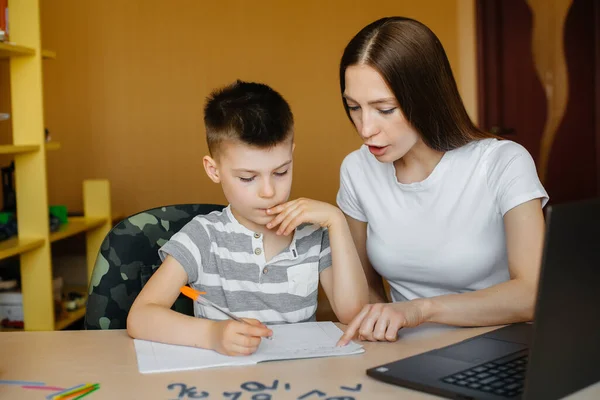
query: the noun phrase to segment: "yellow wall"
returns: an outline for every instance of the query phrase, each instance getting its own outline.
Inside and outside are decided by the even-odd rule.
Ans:
[[[361,27],[382,16],[403,15],[418,19],[430,26],[443,42],[472,115],[474,104],[474,48],[460,43],[470,31],[459,25],[461,9],[467,3],[466,15],[472,15],[472,0],[390,0],[371,2],[345,0],[285,2],[279,0],[214,2],[191,0],[109,0],[99,1],[54,0],[41,2],[43,47],[57,51],[58,59],[44,62],[44,80],[46,123],[54,139],[62,142],[62,149],[48,154],[49,196],[50,204],[65,204],[72,210],[82,210],[81,184],[84,178],[109,178],[112,186],[113,210],[126,214],[164,204],[190,202],[224,202],[220,188],[208,180],[203,172],[201,158],[206,152],[202,119],[203,101],[210,91],[237,78],[268,83],[283,94],[291,104],[296,120],[296,156],[293,197],[304,196],[334,202],[339,180],[339,166],[344,156],[359,146],[360,142],[344,113],[340,99],[337,68],[343,47]]]

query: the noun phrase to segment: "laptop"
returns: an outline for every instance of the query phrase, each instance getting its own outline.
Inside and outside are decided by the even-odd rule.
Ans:
[[[534,323],[515,324],[442,348],[368,369],[367,373],[370,377],[389,383],[449,398],[464,399],[557,399],[579,390],[600,380],[600,291],[600,199],[546,207],[546,232],[537,297]]]

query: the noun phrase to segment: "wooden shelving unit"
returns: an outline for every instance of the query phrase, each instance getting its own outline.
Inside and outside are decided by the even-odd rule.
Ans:
[[[13,155],[29,153],[39,151],[40,147],[39,145],[0,145],[0,154],[13,154]]]
[[[55,321],[54,330],[61,330],[66,328],[85,317],[85,308],[81,308],[71,311],[64,311],[62,318]],[[83,302],[85,303],[87,300],[87,287],[67,286],[62,290],[65,295],[71,291],[74,291],[83,294]],[[0,332],[21,332],[25,330],[18,328],[0,327]]]
[[[45,50],[43,49],[41,53],[43,59],[56,59],[57,57],[57,55],[54,51],[46,49]]]
[[[14,328],[0,327],[0,332],[22,332],[23,330],[24,329]]]
[[[60,240],[85,232],[95,229],[101,226],[106,223],[106,218],[76,217],[69,217],[68,222],[65,224],[61,225],[58,231],[50,233],[50,243]]]
[[[47,142],[45,143],[45,147],[46,151],[60,150],[61,146],[60,142],[56,142],[52,141],[54,142]]]
[[[59,320],[55,322],[55,330],[61,330],[67,327],[81,319],[84,318],[85,314],[85,308],[81,308],[74,311],[68,312],[68,317]]]
[[[56,52],[41,49],[39,0],[9,0],[11,39],[14,43],[0,43],[0,59],[8,59],[10,66],[10,91],[12,110],[11,115],[13,144],[0,145],[0,154],[14,155],[15,169],[15,186],[17,190],[17,207],[18,237],[0,242],[0,260],[19,255],[25,330],[51,330],[64,328],[83,316],[85,310],[78,310],[70,313],[68,318],[55,322],[52,286],[52,268],[51,243],[79,234],[86,236],[88,282],[101,242],[112,227],[109,182],[105,180],[87,180],[83,182],[84,217],[73,217],[57,232],[49,233],[46,151],[60,149],[60,143],[55,142],[45,143],[42,77],[42,59],[56,59]]]
[[[6,59],[15,57],[26,56],[30,56],[35,54],[35,49],[33,48],[22,46],[9,42],[0,42],[0,59]],[[11,14],[11,19],[13,18]]]
[[[23,46],[18,45],[10,42],[0,42],[0,59],[7,59],[13,57],[35,55],[35,49]],[[55,51],[45,49],[41,51],[43,59],[56,59],[57,55]]]
[[[67,311],[66,316],[60,319],[55,322],[55,330],[59,330],[64,329],[81,319],[85,316],[85,308],[81,308],[73,311]],[[67,294],[71,291],[73,291],[84,294],[83,300],[86,301],[87,299],[87,287],[67,286],[63,289],[63,293]]]
[[[19,237],[6,240],[0,242],[0,260],[15,256],[20,255],[25,253],[39,248],[43,246],[45,241],[43,238],[36,239],[18,238]]]
[[[104,238],[112,226],[113,217],[110,211],[110,201],[109,182],[105,180],[86,180],[83,185],[84,205],[84,217],[69,217],[68,222],[60,226],[58,231],[49,233],[45,238],[25,238],[17,237],[6,240],[0,242],[0,260],[16,256],[21,256],[21,275],[24,276],[24,268],[29,268],[24,262],[29,254],[39,251],[50,244],[80,234],[86,234],[86,257],[88,282],[94,267],[95,259],[101,244]],[[52,326],[39,330],[56,330],[63,329],[85,316],[85,308],[76,310],[68,313],[68,317],[54,322],[54,305],[51,294],[47,300],[38,293],[32,293],[26,286],[26,282],[23,278],[22,288],[24,303],[25,324],[26,330],[30,330],[27,322],[32,319],[35,324],[37,318],[48,317],[31,311],[31,307],[26,307],[27,301],[35,307],[40,307],[42,301],[48,301],[52,306],[51,310]],[[47,264],[41,271],[50,271],[48,283],[51,288],[51,265]],[[88,295],[85,287],[69,288]],[[0,328],[0,332],[7,331],[23,331],[22,329]],[[33,312],[33,318],[29,317]]]

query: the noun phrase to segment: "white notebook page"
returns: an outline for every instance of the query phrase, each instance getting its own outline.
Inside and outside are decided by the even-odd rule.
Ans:
[[[222,355],[214,351],[184,346],[172,345],[136,339],[134,341],[138,363],[140,373],[148,373],[174,371],[231,366],[251,365],[262,361],[350,355],[364,352],[362,346],[353,342],[344,347],[335,347],[336,342],[342,334],[341,330],[331,322],[310,322],[305,323],[269,326],[273,331],[273,340],[263,340],[255,354],[247,357],[233,357]]]

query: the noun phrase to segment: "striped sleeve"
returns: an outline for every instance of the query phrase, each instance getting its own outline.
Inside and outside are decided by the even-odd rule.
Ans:
[[[170,240],[159,249],[159,255],[162,261],[169,255],[176,259],[182,265],[188,276],[188,283],[195,283],[198,279],[204,260],[208,261],[210,252],[211,241],[207,231],[200,221],[199,217],[196,217],[187,224],[178,232],[172,236]]]

